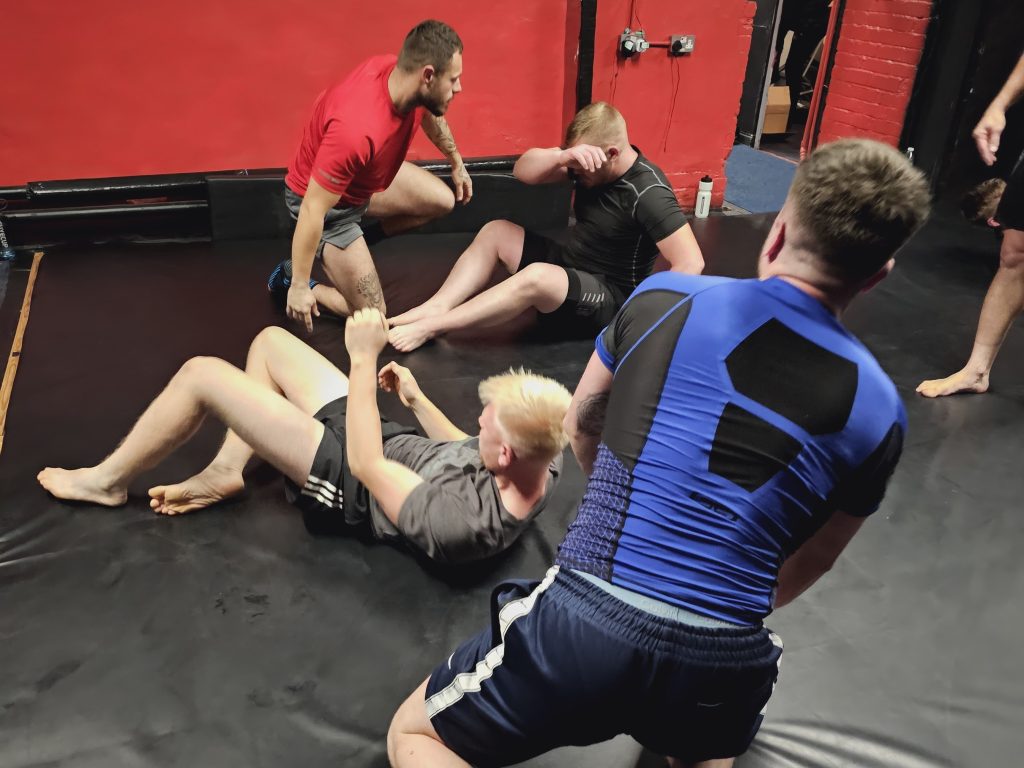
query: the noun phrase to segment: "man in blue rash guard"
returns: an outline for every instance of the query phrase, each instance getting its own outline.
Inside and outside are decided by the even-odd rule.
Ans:
[[[507,583],[494,590],[491,626],[456,649],[397,711],[387,738],[393,766],[491,766],[517,763],[557,746],[593,744],[625,732],[678,767],[725,768],[750,746],[777,678],[782,642],[761,623],[768,614],[797,597],[827,571],[867,517],[878,508],[901,451],[907,418],[894,385],[871,355],[841,324],[838,317],[853,299],[889,274],[895,253],[927,217],[930,196],[923,176],[895,149],[867,140],[842,140],[820,148],[798,167],[790,193],[759,256],[758,279],[742,280],[663,273],[645,279],[601,334],[566,417],[574,452],[590,479],[578,512],[544,581]]]

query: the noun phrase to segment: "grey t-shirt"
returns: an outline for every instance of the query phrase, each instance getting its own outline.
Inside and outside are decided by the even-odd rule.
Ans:
[[[432,559],[444,563],[459,563],[486,558],[507,548],[516,540],[529,522],[541,512],[551,496],[561,471],[562,459],[561,454],[551,463],[545,493],[524,520],[517,519],[504,508],[492,473],[483,466],[476,436],[460,441],[437,441],[416,435],[401,435],[384,442],[385,457],[398,462],[418,473],[426,481],[412,491],[400,510],[397,527],[390,522],[371,495],[369,502],[371,526],[379,538],[400,536],[411,542]]]

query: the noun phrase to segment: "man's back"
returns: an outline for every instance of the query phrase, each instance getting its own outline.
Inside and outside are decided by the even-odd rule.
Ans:
[[[387,188],[404,159],[423,111],[417,107],[404,114],[397,113],[388,91],[388,77],[396,65],[396,56],[383,54],[366,60],[344,78],[318,96],[286,176],[286,184],[297,194],[304,196],[310,177],[325,189],[341,195],[346,205],[362,205],[373,194]]]
[[[855,515],[869,515],[878,505],[902,443],[906,417],[894,386],[871,356],[818,301],[784,280],[735,280],[661,273],[644,282],[598,341],[597,352],[614,375],[598,457],[578,516],[561,547],[558,563],[700,614],[740,624],[757,624],[769,611],[779,566],[836,508]]]

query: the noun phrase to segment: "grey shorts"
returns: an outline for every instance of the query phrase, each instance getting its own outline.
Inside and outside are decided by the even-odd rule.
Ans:
[[[364,235],[360,225],[361,220],[368,208],[368,203],[355,207],[334,207],[325,215],[323,233],[316,254],[316,258],[321,258],[324,244],[329,243],[341,249],[345,249],[358,239]],[[286,186],[285,193],[285,199],[286,205],[293,219],[297,220],[302,201],[302,197]]]

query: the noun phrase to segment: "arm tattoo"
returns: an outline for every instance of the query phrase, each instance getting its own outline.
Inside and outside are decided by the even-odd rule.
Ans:
[[[577,410],[577,428],[580,433],[589,436],[597,436],[601,434],[604,425],[609,397],[606,392],[589,396],[580,403]]]
[[[375,271],[371,271],[357,280],[356,287],[357,292],[363,300],[362,306],[367,307],[375,307],[379,309],[383,309],[384,303],[382,291],[378,276]]]
[[[425,116],[423,125],[428,136],[432,142],[445,156],[449,158],[458,153],[453,135],[446,121],[443,117],[436,117],[432,115]]]

